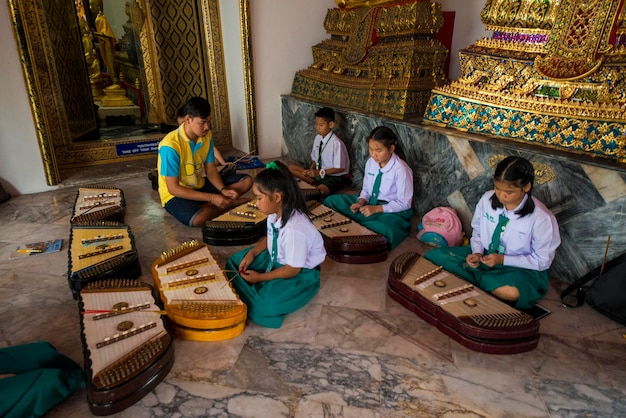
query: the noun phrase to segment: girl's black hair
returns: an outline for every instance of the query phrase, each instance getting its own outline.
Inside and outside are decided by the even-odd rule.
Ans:
[[[404,160],[406,160],[404,153],[402,149],[398,140],[397,136],[391,129],[384,126],[378,126],[372,130],[368,138],[368,143],[371,139],[381,143],[385,148],[389,149],[393,144],[394,148],[394,151],[398,156]]]
[[[211,107],[209,102],[205,99],[201,97],[193,97],[188,99],[183,108],[179,110],[180,114],[182,110],[182,117],[189,115],[191,117],[200,117],[204,119],[208,118],[211,113]]]
[[[515,156],[509,156],[500,162],[497,166],[494,173],[494,181],[506,182],[520,189],[530,184],[530,188],[528,192],[528,198],[522,208],[514,213],[523,217],[533,212],[535,207],[532,197],[532,191],[534,180],[534,169],[531,163],[523,157]],[[499,201],[494,193],[491,197],[491,205],[493,209],[502,208],[503,204]]]
[[[309,216],[309,211],[302,193],[296,182],[295,178],[290,172],[286,165],[278,161],[267,164],[273,168],[267,168],[255,176],[254,181],[260,191],[268,194],[277,192],[282,194],[283,206],[281,221],[281,227],[284,227],[295,210]]]

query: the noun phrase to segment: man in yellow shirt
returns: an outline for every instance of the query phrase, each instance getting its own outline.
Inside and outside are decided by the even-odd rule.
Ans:
[[[205,98],[195,97],[188,100],[183,109],[184,119],[182,124],[175,130],[166,135],[159,144],[157,164],[160,200],[164,208],[181,222],[190,226],[203,226],[207,220],[213,219],[226,209],[241,203],[236,200],[252,188],[252,178],[244,174],[235,174],[222,178],[216,168],[214,146],[210,129],[210,104]]]

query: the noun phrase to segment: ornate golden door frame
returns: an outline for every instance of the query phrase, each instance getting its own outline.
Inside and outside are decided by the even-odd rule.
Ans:
[[[160,121],[172,121],[180,102],[192,95],[205,95],[212,104],[212,127],[217,144],[230,144],[230,121],[219,8],[219,0],[183,0],[173,3],[168,0],[138,0],[145,17],[140,36],[146,73],[149,106]],[[134,157],[118,157],[115,144],[146,141],[146,138],[109,141],[73,142],[69,120],[72,116],[68,111],[63,98],[61,78],[69,75],[60,74],[56,64],[50,31],[55,15],[46,12],[69,0],[8,0],[19,53],[25,75],[27,91],[31,102],[47,183],[53,186],[61,181],[58,169],[108,163],[154,156],[144,154]],[[248,128],[249,149],[256,149],[256,130],[251,49],[249,0],[238,0],[239,4],[245,99]]]

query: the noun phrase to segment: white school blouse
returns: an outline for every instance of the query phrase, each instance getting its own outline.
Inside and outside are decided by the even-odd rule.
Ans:
[[[319,134],[315,137],[311,153],[311,160],[317,163],[318,159],[320,143],[322,143],[322,155],[321,168],[327,170],[331,168],[344,168],[341,172],[333,174],[331,176],[340,176],[349,173],[350,169],[350,161],[348,152],[344,142],[332,131],[324,137]]]
[[[326,252],[321,234],[306,215],[295,210],[285,226],[281,227],[282,220],[277,218],[277,214],[270,214],[267,219],[267,242],[269,254],[272,254],[273,244],[273,231],[272,224],[278,231],[278,244],[277,261],[284,265],[286,264],[295,268],[315,268],[323,262],[326,256]]]
[[[470,242],[473,253],[483,254],[484,250],[489,248],[493,234],[498,223],[500,214],[504,214],[509,220],[500,239],[500,243],[504,248],[504,265],[540,271],[547,270],[552,263],[557,249],[561,242],[559,229],[556,219],[550,210],[540,201],[533,197],[535,208],[533,212],[521,218],[515,214],[525,203],[528,198],[527,194],[518,207],[510,211],[503,208],[492,209],[490,198],[496,192],[492,190],[485,193],[478,203],[471,223],[473,230]]]
[[[393,153],[389,161],[382,170],[383,174],[381,179],[381,183],[378,195],[378,200],[383,200],[389,202],[382,206],[385,213],[398,212],[406,210],[411,208],[414,188],[413,185],[413,174],[411,169],[405,161]],[[373,189],[374,182],[379,170],[379,165],[370,157],[367,161],[365,167],[362,190],[359,196],[369,202]]]

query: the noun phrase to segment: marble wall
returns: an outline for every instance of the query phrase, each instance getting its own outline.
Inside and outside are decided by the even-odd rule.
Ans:
[[[609,234],[611,238],[607,261],[626,251],[626,169],[600,165],[596,162],[588,163],[571,157],[556,155],[548,150],[533,150],[513,142],[501,142],[456,131],[445,131],[409,122],[368,115],[335,107],[336,113],[335,133],[344,140],[350,153],[355,188],[361,188],[365,161],[368,157],[367,136],[378,125],[388,126],[397,133],[407,161],[413,170],[415,190],[413,208],[418,217],[437,206],[450,206],[457,209],[467,235],[471,234],[470,222],[475,205],[482,194],[492,188],[493,169],[502,156],[519,155],[531,161],[542,172],[532,192],[553,211],[560,225],[562,242],[550,272],[553,277],[570,283],[601,264]],[[322,105],[282,95],[283,157],[309,166],[312,143],[315,136],[314,114]]]

